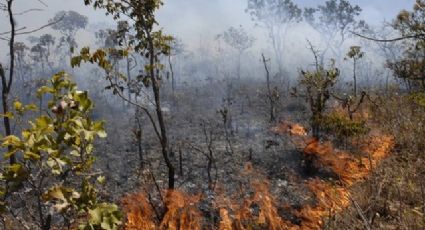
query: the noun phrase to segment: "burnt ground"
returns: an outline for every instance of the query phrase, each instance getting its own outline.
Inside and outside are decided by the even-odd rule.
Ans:
[[[201,124],[206,124],[208,133],[213,135],[212,149],[216,167],[212,169],[213,176],[217,179],[216,184],[223,188],[230,195],[240,192],[242,185],[246,179],[241,174],[246,163],[250,162],[270,184],[270,191],[278,201],[280,215],[294,222],[298,221],[283,207],[291,207],[297,209],[302,206],[313,202],[311,193],[303,184],[311,175],[305,170],[302,157],[301,150],[296,147],[289,136],[276,135],[269,130],[274,125],[268,121],[267,106],[262,97],[257,94],[239,101],[238,99],[227,108],[232,115],[232,127],[229,133],[231,148],[229,146],[219,110],[226,106],[220,99],[212,95],[213,91],[203,90],[198,90],[202,95],[188,95],[191,90],[185,89],[179,96],[179,104],[167,114],[168,127],[171,146],[175,153],[172,158],[176,167],[176,184],[178,189],[191,193],[204,193],[208,190],[207,169],[207,157],[198,150],[208,151]],[[157,182],[161,187],[166,188],[167,171],[151,126],[143,115],[143,149],[144,167],[142,168],[134,133],[135,125],[135,110],[121,105],[117,108],[110,107],[110,112],[99,111],[105,116],[108,137],[98,142],[96,150],[97,159],[96,168],[104,173],[107,182],[104,188],[105,195],[116,202],[126,194],[138,191],[144,183],[141,175],[147,171],[153,172]],[[278,111],[279,119],[296,122],[308,120],[307,110],[303,102],[295,98],[288,97],[290,102],[282,102]],[[182,153],[182,176],[179,165],[179,149]],[[103,109],[108,107],[101,105]]]

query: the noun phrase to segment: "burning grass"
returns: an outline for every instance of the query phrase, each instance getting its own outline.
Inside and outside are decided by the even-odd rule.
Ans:
[[[147,194],[142,193],[130,195],[123,199],[123,205],[127,214],[127,222],[124,229],[131,230],[156,230],[167,229],[176,230],[195,229],[243,230],[256,229],[269,229],[273,230],[288,229],[300,230],[319,229],[323,226],[325,219],[338,213],[351,205],[349,186],[366,179],[371,172],[390,152],[394,144],[393,138],[383,135],[375,134],[366,139],[359,140],[352,144],[358,145],[362,153],[361,156],[347,152],[335,149],[330,142],[321,143],[307,136],[306,129],[297,124],[282,123],[271,131],[281,134],[286,133],[301,139],[298,144],[304,143],[302,154],[307,158],[311,158],[315,167],[330,169],[340,180],[335,183],[316,178],[310,179],[304,182],[315,196],[315,203],[306,205],[297,210],[286,210],[299,219],[299,223],[293,223],[283,218],[279,213],[279,205],[274,197],[270,192],[270,184],[261,173],[255,170],[251,164],[247,164],[241,175],[248,180],[248,188],[243,190],[244,194],[237,194],[233,196],[228,196],[217,188],[214,192],[215,196],[211,201],[211,207],[219,218],[212,224],[206,226],[207,219],[200,210],[200,204],[203,197],[199,195],[192,195],[179,191],[166,191],[163,216],[159,216],[148,198]]]
[[[393,138],[385,135],[378,136],[371,136],[368,140],[361,142],[362,141],[356,143],[360,148],[362,152],[361,156],[355,156],[358,154],[349,153],[344,151],[336,150],[329,141],[323,144],[316,140],[313,140],[305,147],[303,152],[306,157],[314,157],[314,164],[318,167],[329,168],[339,177],[340,181],[349,186],[366,178],[370,173],[382,160],[388,156],[394,144]]]
[[[148,199],[148,195],[144,193],[138,193],[129,195],[123,199],[123,205],[127,215],[127,221],[125,227],[128,230],[152,230],[165,229],[170,230],[187,229],[200,230],[202,225],[201,223],[202,215],[196,206],[199,202],[202,196],[190,196],[180,191],[173,190],[168,192],[167,190],[165,199],[166,209],[165,215],[161,218],[157,212],[153,207],[150,200]]]

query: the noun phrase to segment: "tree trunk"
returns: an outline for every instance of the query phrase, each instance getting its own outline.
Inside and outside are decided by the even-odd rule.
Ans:
[[[127,82],[130,82],[131,84],[131,75],[130,64],[130,60],[127,56],[126,61],[127,77]],[[132,101],[131,96],[131,91],[132,90],[128,89],[128,98],[130,102]]]
[[[353,89],[354,93],[354,97],[357,97],[357,79],[356,72],[357,62],[355,58],[354,60],[354,68],[353,72],[354,84],[353,82],[354,86],[353,86],[354,88]]]
[[[270,74],[267,66],[267,62],[265,58],[264,54],[262,54],[262,57],[266,73],[266,81],[268,94],[267,96],[269,100],[270,106],[270,122],[272,122],[276,121],[275,111],[275,102],[273,96],[272,90],[271,89],[270,78]]]
[[[9,44],[10,60],[9,78],[7,81],[3,67],[0,64],[0,71],[2,83],[2,104],[3,114],[6,115],[9,111],[8,98],[12,84],[14,75],[15,56],[14,52],[15,34],[15,24],[12,10],[13,0],[7,0],[7,7],[9,18],[9,22],[11,26],[11,35]],[[8,136],[12,134],[11,131],[10,118],[4,115],[3,120],[5,131],[5,135]],[[10,164],[16,163],[16,159],[13,154],[10,158]],[[10,150],[11,146],[8,146],[9,151]]]
[[[152,82],[152,89],[154,94],[155,106],[156,113],[160,129],[160,142],[162,150],[162,154],[166,165],[168,169],[168,189],[174,189],[175,181],[174,177],[175,173],[174,167],[169,157],[169,146],[165,122],[163,114],[161,107],[160,92],[160,86],[158,81],[156,72],[154,67],[157,61],[155,55],[155,48],[153,43],[153,39],[149,31],[147,38],[149,45],[148,50],[149,48],[150,78]]]
[[[176,83],[174,76],[174,74],[171,55],[169,55],[168,58],[169,65],[171,76],[171,81],[172,91],[173,97],[175,93]]]

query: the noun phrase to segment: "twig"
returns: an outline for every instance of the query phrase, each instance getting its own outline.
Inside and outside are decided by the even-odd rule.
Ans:
[[[367,230],[371,230],[371,228],[365,216],[364,215],[362,210],[357,202],[350,196],[349,197],[349,198],[353,203],[356,210],[358,214],[361,218],[363,221],[364,225]]]
[[[24,15],[24,14],[36,11],[45,11],[43,9],[39,9],[35,8],[36,9],[29,9],[19,13],[15,13],[14,15]]]
[[[48,6],[45,2],[41,0],[37,0],[37,1],[46,7],[48,7]]]
[[[41,30],[51,26],[55,24],[56,24],[62,20],[63,20],[64,16],[60,17],[58,20],[44,25],[38,28],[28,31],[17,33],[15,33],[16,37],[18,35],[24,35],[29,34],[40,31]],[[11,32],[9,31],[5,32],[0,33],[0,35],[10,34],[9,33]],[[18,31],[26,29],[26,27],[21,28],[14,31]],[[15,13],[14,15],[16,15]]]

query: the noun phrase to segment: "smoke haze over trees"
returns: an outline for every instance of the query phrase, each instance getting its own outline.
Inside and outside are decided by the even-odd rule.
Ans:
[[[425,131],[425,0],[148,0],[0,0],[0,119],[0,229],[37,229],[174,230],[326,229],[424,229],[425,203],[424,161]]]

